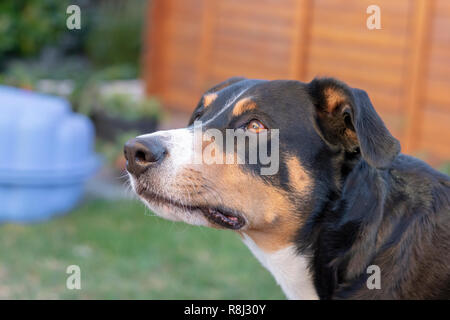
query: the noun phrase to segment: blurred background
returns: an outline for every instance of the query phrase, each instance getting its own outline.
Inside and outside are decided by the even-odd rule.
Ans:
[[[325,0],[48,0],[2,0],[0,6],[0,225],[0,298],[168,299],[285,298],[275,282],[234,234],[168,222],[157,218],[133,198],[127,187],[122,149],[125,141],[137,134],[184,126],[202,93],[214,84],[233,76],[270,79],[294,79],[309,81],[316,76],[332,76],[367,91],[375,107],[393,134],[401,141],[403,152],[422,158],[443,172],[450,173],[450,5],[446,0],[350,1]],[[81,268],[81,290],[68,290],[66,268],[73,263]],[[68,5],[77,4],[81,10],[81,29],[69,30],[66,25]],[[366,25],[368,5],[377,4],[381,10],[381,29],[369,30]]]

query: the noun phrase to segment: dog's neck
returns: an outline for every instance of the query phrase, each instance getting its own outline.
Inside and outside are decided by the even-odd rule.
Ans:
[[[314,286],[312,277],[308,269],[308,257],[298,254],[294,246],[289,246],[274,252],[266,252],[259,248],[253,240],[247,235],[243,233],[243,241],[264,267],[270,271],[284,292],[288,299],[314,300],[318,299],[318,295]]]

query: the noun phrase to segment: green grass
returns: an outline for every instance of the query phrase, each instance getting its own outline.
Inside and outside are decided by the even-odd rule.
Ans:
[[[44,223],[28,225],[0,225],[0,299],[17,299],[284,299],[282,292],[270,275],[256,260],[233,232],[215,230],[166,221],[154,216],[138,202],[124,201],[117,202],[91,201],[69,214]],[[66,267],[73,264],[81,267],[81,290],[67,290],[66,285]]]

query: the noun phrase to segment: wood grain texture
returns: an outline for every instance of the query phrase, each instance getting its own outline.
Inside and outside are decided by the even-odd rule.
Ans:
[[[243,76],[251,78],[278,79],[282,78],[309,81],[316,76],[332,76],[367,91],[377,109],[394,135],[401,140],[405,152],[415,155],[420,154],[434,163],[450,160],[450,54],[450,3],[445,0],[380,0],[375,3],[381,7],[381,30],[368,30],[366,26],[366,8],[374,2],[370,0],[184,0],[153,0],[153,6],[148,10],[149,22],[146,32],[146,50],[142,53],[145,69],[143,76],[146,82],[147,93],[159,96],[166,107],[188,111],[193,110],[203,92],[216,83],[233,76]]]

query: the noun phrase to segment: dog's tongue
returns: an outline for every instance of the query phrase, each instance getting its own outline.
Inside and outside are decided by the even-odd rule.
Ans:
[[[228,225],[233,225],[239,222],[239,221],[238,217],[233,216],[224,214],[221,212],[217,210],[213,209],[208,209],[208,211],[211,217],[215,219],[216,221],[220,221]]]

